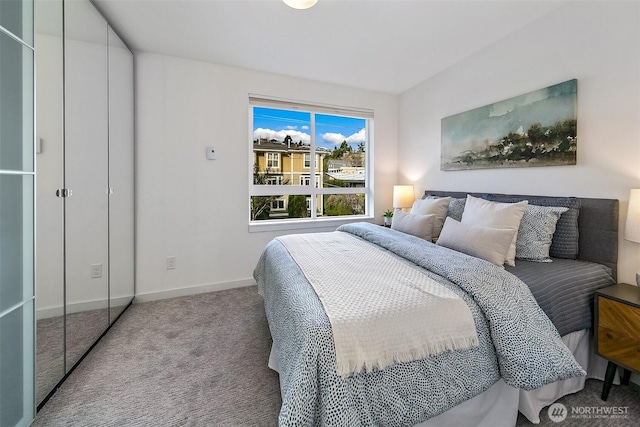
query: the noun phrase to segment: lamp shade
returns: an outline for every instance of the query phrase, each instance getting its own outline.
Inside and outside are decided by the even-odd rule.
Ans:
[[[283,0],[283,2],[287,5],[292,8],[301,10],[310,8],[316,4],[317,0]]]
[[[630,192],[625,231],[625,239],[631,241],[640,243],[640,189],[632,189]]]
[[[413,185],[394,185],[393,192],[393,208],[407,208],[412,207],[415,200],[414,190]]]

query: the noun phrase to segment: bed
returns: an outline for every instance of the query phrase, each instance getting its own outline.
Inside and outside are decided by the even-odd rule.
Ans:
[[[502,268],[486,261],[399,231],[364,223],[342,225],[336,232],[275,239],[267,245],[254,272],[259,292],[264,297],[266,314],[273,340],[270,366],[279,372],[283,403],[279,418],[279,425],[421,425],[458,425],[466,423],[477,425],[514,425],[518,409],[536,423],[540,409],[565,394],[575,392],[583,387],[585,376],[600,370],[590,348],[590,333],[593,291],[615,282],[617,257],[618,200],[442,192],[428,191],[424,198],[444,198],[460,201],[469,196],[494,202],[515,204],[524,200],[536,206],[572,205],[558,216],[575,222],[575,242],[576,259],[562,252],[565,247],[554,248],[565,258],[551,258],[552,262],[515,261],[515,266]],[[335,320],[335,311],[327,306],[327,293],[316,282],[315,270],[335,273],[351,270],[339,264],[340,260],[328,255],[350,250],[357,258],[370,251],[373,260],[386,258],[410,277],[417,274],[452,304],[463,301],[468,309],[476,339],[473,343],[456,335],[442,347],[430,345],[410,357],[394,355],[391,361],[358,348],[345,351],[345,330]],[[359,310],[370,293],[343,289],[337,300],[349,300],[347,306]],[[444,315],[429,305],[430,321],[403,321],[410,333],[426,324],[435,323]],[[384,326],[400,319],[415,319],[397,311],[374,327],[377,335],[383,335]],[[342,278],[339,287],[329,278],[316,279],[328,288],[342,288],[351,278]],[[368,278],[366,285],[375,290],[372,274],[365,268],[356,274]],[[384,261],[369,261],[368,269],[375,272]],[[553,242],[565,237],[559,224]],[[346,360],[344,355],[352,352],[363,359]],[[446,216],[454,218],[457,214],[450,203]],[[466,316],[458,311],[446,324]],[[398,330],[402,343],[411,341]]]

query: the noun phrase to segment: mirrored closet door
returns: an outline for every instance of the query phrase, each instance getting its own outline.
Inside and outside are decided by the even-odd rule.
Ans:
[[[41,0],[36,3],[36,45],[37,65],[36,80],[38,113],[37,126],[37,267],[36,290],[37,314],[36,400],[40,405],[46,397],[87,352],[130,303],[134,295],[134,121],[133,55],[89,0]]]
[[[36,87],[36,234],[37,238],[36,253],[36,403],[40,403],[63,377],[65,373],[64,352],[64,250],[63,200],[56,195],[59,189],[64,188],[63,161],[63,89],[63,7],[62,0],[37,1],[35,5]]]
[[[64,51],[65,79],[64,125],[65,133],[64,151],[65,219],[65,304],[66,370],[70,369],[106,329],[109,323],[108,308],[109,284],[108,219],[108,75],[107,23],[88,1],[64,1]]]
[[[108,28],[109,96],[109,242],[109,276],[110,284],[109,307],[109,320],[112,324],[132,299],[134,295],[134,223],[134,118],[133,55],[112,28]]]

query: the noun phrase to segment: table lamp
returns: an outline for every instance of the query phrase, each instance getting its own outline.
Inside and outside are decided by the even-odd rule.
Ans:
[[[404,211],[405,208],[411,208],[415,200],[414,190],[413,185],[394,185],[393,192],[393,205],[394,209],[401,209]]]
[[[634,242],[640,243],[640,189],[631,189],[627,214],[625,232],[624,239]],[[640,285],[640,273],[636,273],[636,282],[639,287]]]

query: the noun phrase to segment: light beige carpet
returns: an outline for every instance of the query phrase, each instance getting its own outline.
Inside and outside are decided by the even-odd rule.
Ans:
[[[35,426],[275,426],[281,402],[278,375],[267,367],[271,339],[264,313],[262,298],[258,296],[256,287],[244,288],[132,305],[36,416]]]
[[[271,339],[264,313],[263,300],[258,296],[256,286],[132,305],[38,414],[33,426],[276,426],[281,403],[278,375],[267,367]],[[559,423],[551,422],[544,408],[541,414],[541,426],[637,426],[640,419],[640,386],[613,386],[607,403],[599,399],[603,382],[588,379],[585,390],[560,400],[568,409],[609,407],[627,408],[627,418],[569,418]],[[519,415],[517,426],[534,426],[527,419]]]

